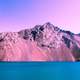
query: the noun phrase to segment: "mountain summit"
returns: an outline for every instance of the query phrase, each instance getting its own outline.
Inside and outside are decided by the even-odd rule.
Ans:
[[[32,29],[28,29],[22,30],[18,32],[6,32],[0,33],[0,61],[79,61],[80,59],[80,35],[75,34],[69,31],[62,30],[59,28],[48,22],[42,25],[37,25],[33,28]]]

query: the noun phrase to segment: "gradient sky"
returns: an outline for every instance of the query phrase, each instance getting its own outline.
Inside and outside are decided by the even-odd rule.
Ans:
[[[33,27],[37,24],[44,24],[46,22],[50,22],[55,25],[58,26],[63,29],[68,30],[69,30],[75,33],[79,33],[80,31],[80,0],[0,0],[0,32],[9,31],[16,31],[27,28]]]

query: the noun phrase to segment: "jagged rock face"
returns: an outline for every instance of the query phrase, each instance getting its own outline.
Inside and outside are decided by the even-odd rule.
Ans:
[[[76,61],[80,60],[80,36],[70,32],[71,31],[65,31],[60,29],[49,23],[47,23],[43,25],[37,25],[33,28],[32,29],[28,29],[22,30],[18,32],[14,32],[0,33],[0,61]]]

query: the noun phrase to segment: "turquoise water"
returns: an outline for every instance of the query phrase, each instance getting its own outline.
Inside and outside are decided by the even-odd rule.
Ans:
[[[0,80],[80,80],[80,63],[78,62],[73,63],[71,62],[19,62],[21,63],[15,62],[10,63],[8,62],[1,62],[0,65]]]

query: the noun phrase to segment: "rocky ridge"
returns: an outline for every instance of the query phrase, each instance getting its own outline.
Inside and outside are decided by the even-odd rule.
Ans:
[[[59,28],[48,22],[43,25],[37,25],[33,28],[32,29],[28,29],[22,30],[18,32],[6,32],[0,33],[0,61],[79,61],[80,59],[80,36],[77,34],[75,34],[69,31],[62,30]]]

